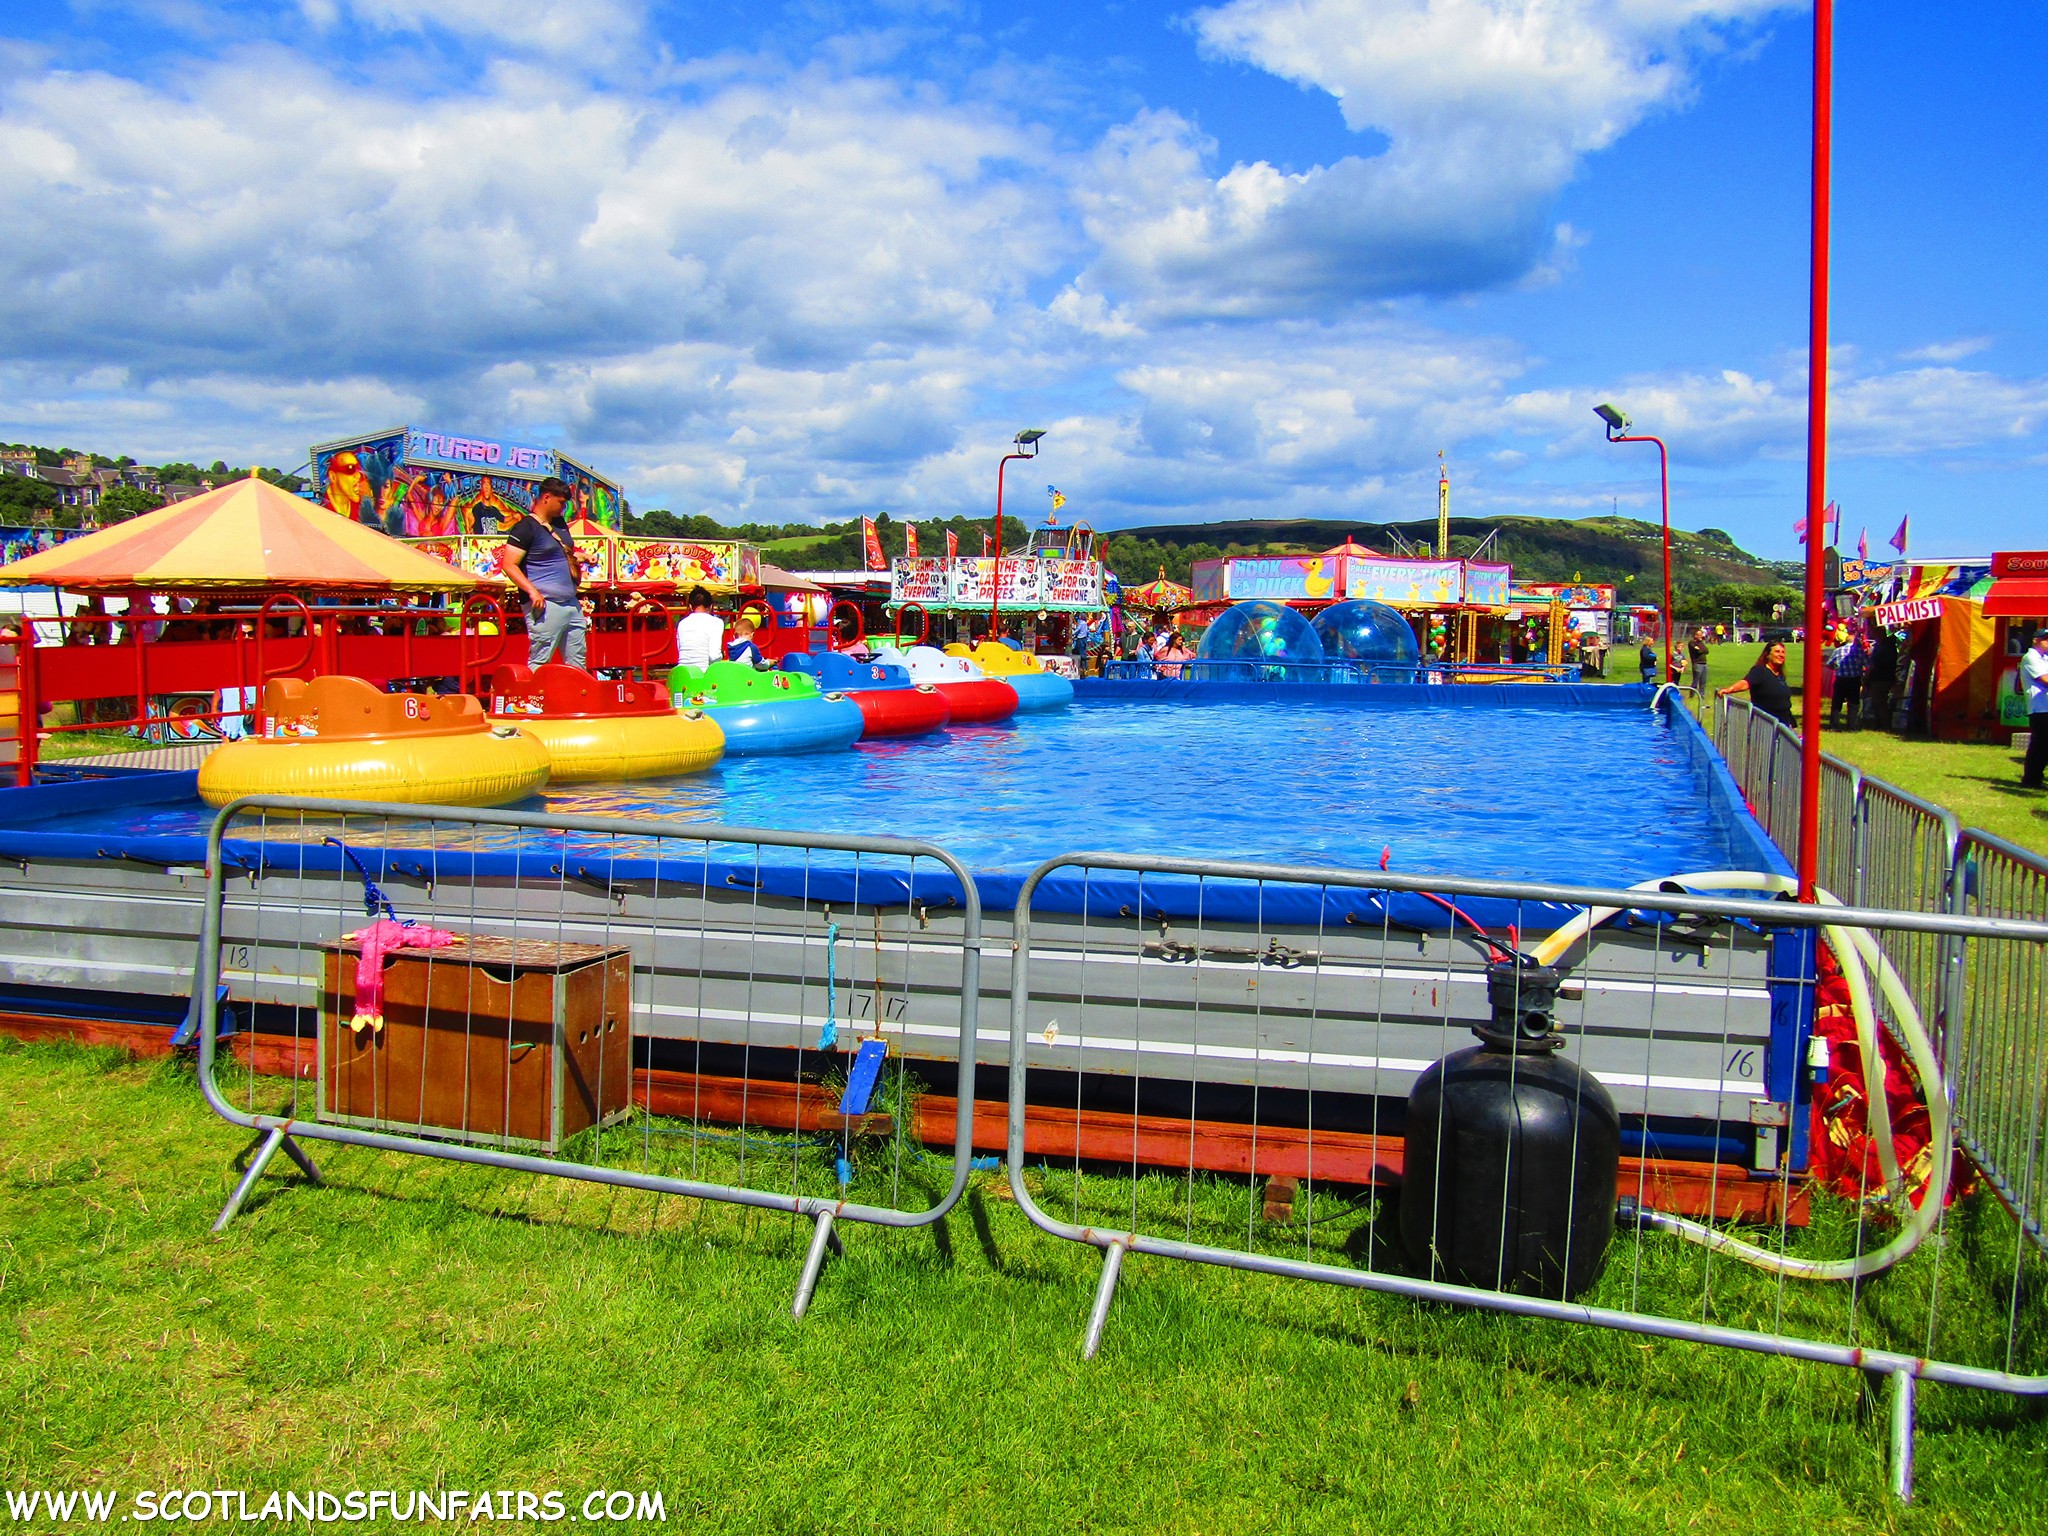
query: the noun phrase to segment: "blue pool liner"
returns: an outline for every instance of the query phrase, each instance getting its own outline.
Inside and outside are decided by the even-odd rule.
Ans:
[[[477,877],[550,885],[565,878],[587,885],[657,881],[666,889],[750,890],[781,898],[870,906],[957,906],[964,896],[957,880],[942,867],[851,867],[852,856],[677,841],[660,852],[605,849],[570,836],[548,836],[549,847],[483,850],[356,847],[377,877],[435,883]],[[1096,870],[1055,872],[1037,887],[1034,908],[1104,919],[1208,921],[1303,927],[1383,924],[1434,933],[1452,925],[1452,917],[1423,896],[1353,889]],[[62,830],[64,818],[123,809],[189,804],[196,798],[196,772],[133,774],[0,791],[0,856],[184,867],[204,865],[207,841],[199,835]],[[1331,685],[1332,707],[1426,705],[1465,708],[1649,709],[1652,690],[1631,685]],[[1685,755],[1738,867],[1790,875],[1792,869],[1750,814],[1732,777],[1697,722],[1667,694],[1657,705],[1671,726],[1671,742]],[[224,850],[230,868],[284,875],[341,873],[347,865],[340,850],[315,844],[263,843],[230,835]],[[1182,702],[1219,702],[1217,695],[1300,701],[1308,689],[1268,684],[1086,681],[1077,687],[1084,698],[1164,696]],[[1460,898],[1459,908],[1487,927],[1542,931],[1569,916],[1567,907],[1492,898]],[[983,906],[992,912],[1012,909],[1034,864],[973,871]]]

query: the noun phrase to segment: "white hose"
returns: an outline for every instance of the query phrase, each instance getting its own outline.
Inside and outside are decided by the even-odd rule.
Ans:
[[[1909,1255],[1931,1229],[1945,1204],[1952,1158],[1949,1107],[1934,1049],[1903,981],[1867,931],[1826,924],[1820,931],[1841,968],[1848,988],[1866,1086],[1869,1121],[1888,1195],[1908,1213],[1898,1233],[1886,1245],[1848,1260],[1800,1260],[1757,1247],[1704,1224],[1662,1212],[1642,1211],[1642,1223],[1783,1276],[1815,1280],[1850,1280],[1881,1273]],[[1896,1155],[1868,972],[1876,973],[1879,989],[1890,1004],[1928,1107],[1930,1126],[1930,1179],[1917,1208],[1912,1205]],[[1791,894],[1797,887],[1788,877],[1745,871],[1708,871],[1643,882],[1630,889],[1652,892],[1667,884],[1710,890],[1751,890]],[[1595,907],[1574,917],[1535,947],[1533,958],[1541,965],[1555,965],[1573,944],[1624,909]],[[1828,892],[1816,890],[1816,898],[1823,905],[1844,905]]]

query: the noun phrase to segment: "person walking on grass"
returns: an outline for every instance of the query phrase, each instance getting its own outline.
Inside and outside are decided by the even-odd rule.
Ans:
[[[2022,787],[2036,789],[2048,787],[2044,780],[2044,772],[2048,772],[2048,625],[2036,632],[2021,660],[2020,673],[2027,697],[2030,731],[2021,780]]]
[[[1849,640],[1837,648],[1831,658],[1834,671],[1834,685],[1829,722],[1829,728],[1860,729],[1862,710],[1862,694],[1869,663],[1869,652],[1860,630],[1851,633]]]
[[[1784,676],[1788,651],[1783,643],[1774,642],[1766,647],[1758,660],[1744,677],[1718,690],[1716,695],[1724,698],[1738,693],[1748,694],[1754,707],[1787,725],[1793,724],[1791,689]]]
[[[1699,697],[1704,697],[1708,686],[1708,665],[1710,657],[1710,642],[1706,626],[1700,625],[1692,630],[1687,643],[1687,654],[1690,665],[1691,684]]]

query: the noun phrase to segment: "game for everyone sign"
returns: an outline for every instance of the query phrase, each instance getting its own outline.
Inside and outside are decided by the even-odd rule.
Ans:
[[[947,560],[925,556],[921,558],[899,558],[894,562],[892,570],[891,601],[897,603],[914,602],[925,605],[945,603],[951,594],[951,583]]]

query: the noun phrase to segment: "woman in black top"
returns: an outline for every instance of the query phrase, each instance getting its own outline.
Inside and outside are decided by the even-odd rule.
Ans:
[[[1784,676],[1787,657],[1786,647],[1780,642],[1767,646],[1757,662],[1744,677],[1718,691],[1718,697],[1747,692],[1755,708],[1789,725],[1793,723],[1791,690]]]

